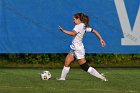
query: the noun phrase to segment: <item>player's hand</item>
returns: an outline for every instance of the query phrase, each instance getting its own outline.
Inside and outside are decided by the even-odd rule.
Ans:
[[[104,47],[106,45],[104,40],[102,38],[100,41],[102,47]]]
[[[63,28],[62,27],[58,25],[58,27],[62,32],[63,30]]]

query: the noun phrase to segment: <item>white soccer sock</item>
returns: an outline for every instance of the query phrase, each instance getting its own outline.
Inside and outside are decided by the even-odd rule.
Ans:
[[[66,67],[64,66],[61,74],[61,78],[65,79],[70,69],[70,67]]]
[[[103,77],[98,71],[97,73],[97,69],[96,71],[93,67],[89,67],[88,71],[87,72],[96,77],[102,79]]]

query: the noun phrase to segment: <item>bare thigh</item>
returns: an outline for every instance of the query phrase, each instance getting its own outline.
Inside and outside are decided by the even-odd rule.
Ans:
[[[67,67],[71,66],[69,65],[74,61],[74,57],[70,52],[66,57],[64,65]]]
[[[83,64],[86,63],[86,59],[84,58],[80,59],[79,58],[78,62],[81,66]]]

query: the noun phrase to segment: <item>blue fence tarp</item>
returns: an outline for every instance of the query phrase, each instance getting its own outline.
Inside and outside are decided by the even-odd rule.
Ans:
[[[140,53],[140,26],[139,28],[140,20],[140,0],[0,0],[0,53],[67,53],[70,49],[69,45],[71,44],[72,37],[65,34],[58,30],[57,25],[61,25],[64,29],[72,30],[74,26],[72,18],[74,14],[78,12],[82,12],[90,16],[90,26],[96,29],[101,35],[106,43],[106,47],[102,48],[98,39],[94,34],[90,33],[86,33],[83,40],[85,47],[87,53],[112,53],[119,54],[117,53],[125,54]]]

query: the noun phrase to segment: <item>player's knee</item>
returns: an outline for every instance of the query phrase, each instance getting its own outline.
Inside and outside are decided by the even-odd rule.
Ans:
[[[66,67],[69,67],[72,62],[73,61],[65,61],[64,64]]]
[[[69,67],[70,65],[70,63],[66,63],[65,61],[64,66]]]
[[[80,65],[83,70],[87,72],[89,68],[88,64],[87,63],[83,63],[85,64]]]

